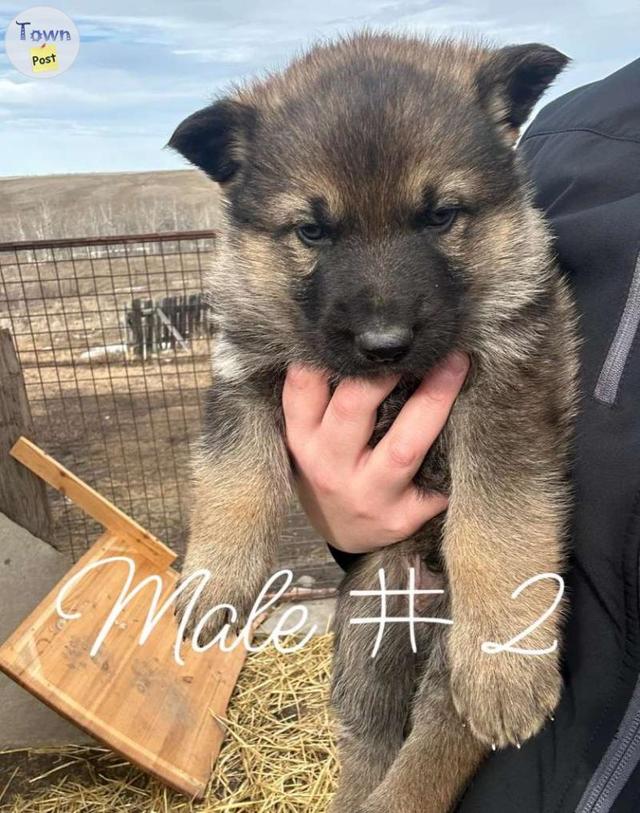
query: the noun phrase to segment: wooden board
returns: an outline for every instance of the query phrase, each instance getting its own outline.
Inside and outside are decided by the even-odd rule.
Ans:
[[[128,556],[137,566],[132,588],[152,574],[161,574],[164,586],[158,606],[175,588],[178,575],[171,567],[159,568],[157,563],[169,549],[146,534],[143,542],[108,529],[0,648],[0,669],[41,700],[117,752],[177,790],[194,797],[203,796],[224,736],[224,728],[215,718],[223,715],[247,654],[242,644],[227,654],[216,648],[195,654],[188,643],[181,648],[184,665],[176,663],[173,650],[178,628],[171,609],[163,616],[144,645],[137,643],[150,605],[153,588],[148,584],[122,611],[98,653],[92,658],[89,651],[121,590],[129,568],[120,561],[90,571],[70,589],[62,609],[82,615],[68,621],[59,616],[55,603],[61,587],[88,565],[109,556]],[[50,467],[59,465],[31,445],[28,453],[35,456],[44,474],[51,475]],[[95,492],[85,493],[86,486],[74,477],[75,498],[95,504]],[[118,528],[122,522],[122,516],[117,516]]]
[[[135,549],[151,558],[159,567],[165,568],[175,561],[176,554],[122,511],[30,441],[24,437],[20,437],[11,449],[11,455],[48,483],[70,499],[105,527],[132,543]]]

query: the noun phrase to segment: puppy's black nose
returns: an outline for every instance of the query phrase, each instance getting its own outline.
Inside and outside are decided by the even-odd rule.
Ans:
[[[384,363],[392,363],[401,360],[409,351],[412,339],[412,332],[408,329],[400,327],[395,327],[376,330],[368,330],[356,335],[355,340],[356,348],[370,361]]]

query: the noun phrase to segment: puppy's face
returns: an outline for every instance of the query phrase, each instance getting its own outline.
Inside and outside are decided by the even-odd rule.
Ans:
[[[545,87],[567,61],[560,53],[543,46],[521,46],[494,52],[466,47],[368,35],[317,49],[283,73],[195,114],[180,125],[170,143],[222,185],[226,200],[225,274],[238,276],[226,306],[237,312],[224,329],[237,333],[236,342],[251,341],[250,325],[237,329],[246,317],[256,321],[254,336],[264,342],[270,331],[297,349],[297,356],[315,361],[342,375],[370,376],[393,371],[422,375],[454,346],[468,346],[491,314],[496,318],[526,298],[527,282],[516,267],[532,236],[512,147],[514,134]]]

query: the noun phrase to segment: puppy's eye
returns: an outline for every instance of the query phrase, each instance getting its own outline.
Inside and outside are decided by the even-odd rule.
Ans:
[[[460,206],[447,206],[434,209],[428,208],[419,213],[417,217],[417,224],[418,228],[426,228],[441,233],[448,231],[454,223],[460,211]]]
[[[295,231],[300,240],[305,244],[311,246],[316,246],[328,240],[330,236],[328,231],[323,227],[315,223],[309,222],[298,226]]]

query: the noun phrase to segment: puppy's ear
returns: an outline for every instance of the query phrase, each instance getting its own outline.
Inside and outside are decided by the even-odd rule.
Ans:
[[[481,102],[498,125],[508,134],[517,135],[518,130],[528,117],[532,109],[544,92],[569,61],[568,57],[550,46],[533,43],[506,47],[492,52],[477,76],[477,84]]]
[[[192,163],[201,169],[215,181],[222,184],[229,180],[238,172],[245,158],[255,123],[256,110],[233,99],[223,99],[192,114],[178,126],[168,142],[168,146],[179,152]]]

